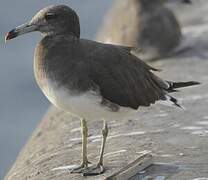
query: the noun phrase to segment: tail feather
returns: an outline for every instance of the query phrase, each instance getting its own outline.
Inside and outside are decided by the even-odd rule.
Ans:
[[[173,92],[178,91],[174,89],[185,87],[196,85],[199,85],[200,83],[196,81],[181,82],[174,82],[168,81],[166,82],[170,85],[169,86],[167,90],[169,92]]]

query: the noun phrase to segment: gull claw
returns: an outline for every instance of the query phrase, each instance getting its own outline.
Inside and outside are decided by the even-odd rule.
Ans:
[[[84,170],[82,173],[83,173],[83,176],[92,176],[99,175],[103,173],[104,173],[105,169],[104,171],[104,168],[102,164],[98,164],[93,166],[92,166],[85,169]]]
[[[82,163],[80,166],[76,167],[69,172],[72,173],[83,173],[85,170],[86,169],[88,168],[88,164],[90,164],[92,163],[87,161],[86,163]]]

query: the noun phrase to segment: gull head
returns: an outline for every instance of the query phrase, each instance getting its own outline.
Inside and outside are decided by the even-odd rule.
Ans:
[[[7,34],[5,37],[5,41],[12,39],[24,34],[32,32],[37,31],[41,32],[44,35],[69,34],[73,35],[77,37],[80,37],[80,29],[79,18],[75,11],[69,7],[65,5],[52,5],[41,10],[27,23],[26,23],[15,28],[9,32]]]

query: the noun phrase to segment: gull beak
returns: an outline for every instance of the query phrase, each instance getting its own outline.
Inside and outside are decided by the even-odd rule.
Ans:
[[[21,35],[24,34],[31,32],[36,31],[37,27],[36,25],[28,24],[24,24],[22,25],[17,27],[6,34],[5,38],[5,42],[14,38],[16,38],[16,37]]]

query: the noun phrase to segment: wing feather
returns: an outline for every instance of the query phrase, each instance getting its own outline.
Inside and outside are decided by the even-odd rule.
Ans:
[[[155,80],[155,75],[150,71],[155,69],[146,64],[135,56],[129,53],[126,50],[119,46],[109,45],[103,45],[103,48],[99,48],[99,50],[92,52],[95,54],[91,57],[97,57],[95,58],[91,58],[90,78],[99,89],[102,96],[113,103],[126,107],[130,107],[137,110],[139,106],[148,106],[156,101],[160,99],[164,99],[165,95],[164,91],[158,84]]]

